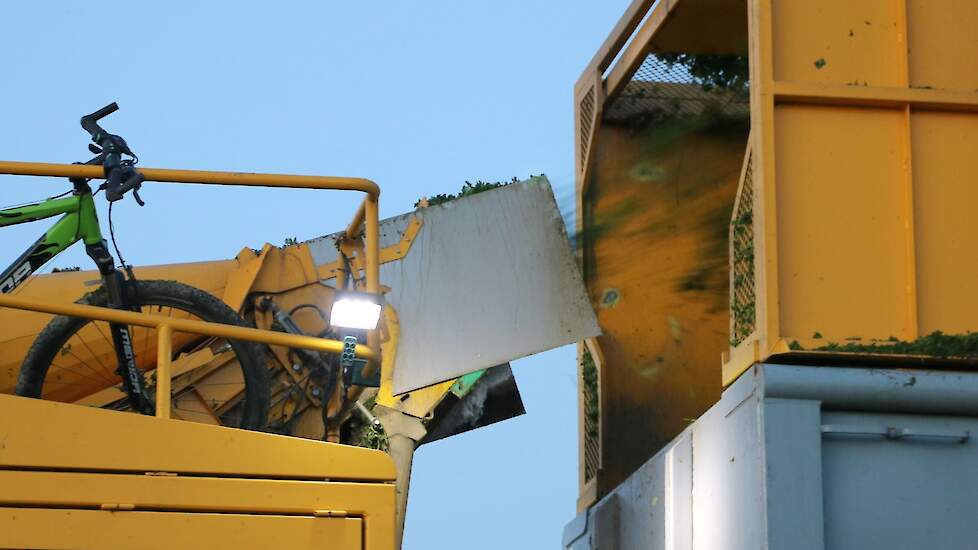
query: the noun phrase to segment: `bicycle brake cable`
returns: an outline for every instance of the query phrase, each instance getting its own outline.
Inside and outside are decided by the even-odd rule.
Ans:
[[[122,268],[125,270],[130,280],[136,280],[131,266],[125,261],[117,244],[114,231],[113,216],[112,217],[114,203],[110,202],[108,212],[110,236],[113,246]]]
[[[74,192],[74,189],[65,192],[61,194],[47,198],[47,200],[51,200],[63,197]]]

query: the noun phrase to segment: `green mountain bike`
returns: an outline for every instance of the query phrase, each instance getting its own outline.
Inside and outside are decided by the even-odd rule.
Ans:
[[[0,275],[0,292],[8,294],[59,253],[81,240],[89,257],[95,262],[101,278],[101,287],[81,298],[78,303],[243,326],[250,325],[219,299],[203,291],[175,281],[137,280],[127,265],[120,271],[103,238],[94,202],[95,195],[102,190],[110,206],[131,191],[139,206],[145,205],[138,193],[144,177],[134,168],[138,160],[122,137],[108,133],[97,122],[119,108],[115,102],[81,119],[81,125],[92,137],[88,149],[97,155],[84,164],[103,165],[105,182],[93,193],[88,179],[70,178],[73,188],[65,194],[36,203],[0,210],[0,227],[64,215],[39,239]],[[17,395],[73,402],[91,402],[90,393],[95,388],[108,393],[110,401],[103,406],[146,414],[155,414],[153,387],[144,374],[156,363],[153,329],[58,315],[39,334],[22,362],[16,387]],[[210,348],[209,358],[220,355],[221,376],[187,376],[175,391],[198,393],[200,404],[183,412],[175,405],[174,416],[197,420],[206,410],[207,420],[241,428],[261,429],[265,426],[270,396],[264,348],[255,343],[184,335],[180,342],[174,341],[174,359]],[[202,387],[207,383],[223,385],[218,389]]]

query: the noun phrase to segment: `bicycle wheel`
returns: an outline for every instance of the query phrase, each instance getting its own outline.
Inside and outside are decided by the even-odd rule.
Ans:
[[[257,430],[265,428],[270,397],[268,375],[264,347],[252,342],[221,339],[183,333],[173,333],[171,417],[214,424]],[[42,330],[26,355],[20,370],[16,390],[17,395],[123,410],[131,410],[116,370],[116,356],[108,323],[81,318],[57,316]],[[211,294],[187,285],[172,281],[132,280],[136,303],[141,311],[159,315],[194,319],[240,326],[250,326],[240,316]],[[129,332],[137,366],[150,377],[146,390],[155,394],[156,329],[132,326]],[[106,306],[106,293],[104,287],[81,298],[77,303]]]

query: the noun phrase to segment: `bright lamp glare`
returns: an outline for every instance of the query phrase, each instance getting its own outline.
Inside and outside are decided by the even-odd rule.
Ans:
[[[370,330],[376,328],[382,309],[381,305],[362,298],[343,297],[333,303],[330,318],[330,324],[334,326],[348,328]]]

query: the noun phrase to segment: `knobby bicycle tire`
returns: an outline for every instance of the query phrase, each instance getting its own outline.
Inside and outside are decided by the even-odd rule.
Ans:
[[[93,351],[91,327],[104,337],[107,332],[88,319],[58,315],[36,337],[22,364],[15,391],[18,395],[37,398],[45,397],[45,383],[52,366],[59,357],[71,357],[83,362],[87,369],[77,380],[90,379],[96,375],[114,384],[120,381],[114,371],[116,361]],[[223,351],[233,352],[243,377],[243,390],[236,392],[233,407],[230,399],[225,403],[211,403],[209,409],[218,409],[217,405],[227,405],[227,410],[220,416],[221,424],[253,430],[265,429],[270,399],[269,378],[264,347],[254,342],[229,340]],[[127,282],[134,291],[136,305],[142,308],[169,309],[170,313],[188,314],[205,321],[246,327],[251,326],[222,301],[202,290],[175,281],[139,280]],[[155,361],[155,353],[149,353],[150,330],[143,327],[130,327],[135,348],[137,331],[146,330],[142,343],[147,350],[141,355],[135,349],[137,364]],[[107,303],[106,290],[101,288],[82,297],[78,303],[104,307]],[[174,354],[199,349],[204,345],[214,344],[215,339],[195,337],[192,344],[174,348]],[[71,380],[68,373],[59,371],[57,382],[65,387]],[[98,362],[95,367],[78,357],[87,353]],[[201,381],[189,384],[189,390],[197,391]],[[80,342],[78,354],[73,350],[70,341]],[[88,342],[80,334],[84,329],[89,331]],[[190,419],[180,415],[180,411],[175,409],[174,416]],[[111,380],[107,380],[106,370],[111,370]],[[128,404],[128,398],[115,402]],[[188,392],[188,387],[182,387],[181,392]],[[106,363],[111,363],[111,369],[106,368]]]

